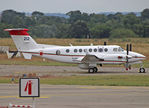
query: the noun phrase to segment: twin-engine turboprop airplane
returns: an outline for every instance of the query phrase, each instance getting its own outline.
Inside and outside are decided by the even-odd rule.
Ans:
[[[30,59],[33,57],[31,56],[36,56],[45,58],[61,62],[71,63],[75,63],[78,64],[81,69],[88,69],[89,74],[90,73],[93,73],[98,71],[97,65],[103,66],[101,65],[106,64],[124,64],[124,65],[126,69],[127,70],[131,69],[131,65],[139,63],[142,64],[142,61],[143,60],[145,59],[145,56],[141,54],[134,52],[128,50],[132,47],[127,45],[126,51],[119,46],[117,45],[100,45],[92,46],[94,45],[88,46],[59,46],[53,45],[37,44],[27,32],[29,30],[27,29],[17,28],[19,29],[5,29],[6,32],[7,30],[10,34],[16,46],[18,51],[22,53],[25,59]],[[139,70],[140,73],[145,73],[145,68],[144,70],[143,65],[141,65],[140,69]]]

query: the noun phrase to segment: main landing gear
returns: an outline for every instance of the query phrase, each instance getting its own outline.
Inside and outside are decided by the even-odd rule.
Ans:
[[[90,68],[88,69],[88,73],[97,73],[98,72],[98,68],[96,67],[92,67],[94,68]]]

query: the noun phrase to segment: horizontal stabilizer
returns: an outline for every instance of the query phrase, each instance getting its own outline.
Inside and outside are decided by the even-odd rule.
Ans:
[[[8,31],[10,35],[24,35],[29,36],[28,32],[27,34],[28,29],[18,28],[16,29],[6,29],[3,31]]]
[[[32,57],[32,55],[27,53],[23,53],[24,58],[27,59],[31,59]]]

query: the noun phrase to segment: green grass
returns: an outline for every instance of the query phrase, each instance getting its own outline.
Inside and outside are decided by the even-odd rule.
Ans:
[[[143,61],[143,67],[145,68],[149,68],[149,61]],[[140,64],[133,64],[135,65],[131,65],[134,67],[140,68]]]
[[[139,75],[140,76],[128,75],[103,75],[105,76],[101,75],[103,76],[76,76],[60,78],[48,79],[41,79],[41,83],[44,84],[61,85],[85,85],[102,86],[149,86],[149,76]]]
[[[100,76],[77,76],[61,77],[56,77],[44,78],[40,78],[40,80],[41,84],[58,85],[84,85],[101,86],[149,86],[149,75],[102,75]],[[9,78],[0,78],[0,83],[11,83],[11,79]],[[18,79],[15,81],[18,82]]]
[[[0,77],[0,83],[11,83],[11,78],[4,77]],[[17,81],[18,83],[18,80]]]
[[[12,60],[6,59],[8,60],[0,60],[0,65],[28,65],[41,66],[76,66],[76,64],[72,64],[66,63],[57,62],[51,61],[53,62],[49,61],[51,62],[45,61],[30,61],[32,60],[26,61],[28,60],[24,61],[19,60],[21,61],[17,60],[10,59]]]

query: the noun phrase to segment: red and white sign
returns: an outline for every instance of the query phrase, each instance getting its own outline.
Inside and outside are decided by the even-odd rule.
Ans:
[[[32,106],[30,105],[21,105],[9,104],[9,107],[11,108],[15,107],[16,108],[16,107],[21,108],[21,107],[26,108],[32,108]]]
[[[40,95],[39,78],[20,78],[19,87],[20,90],[18,91],[20,92],[19,95],[21,97],[39,97]]]

